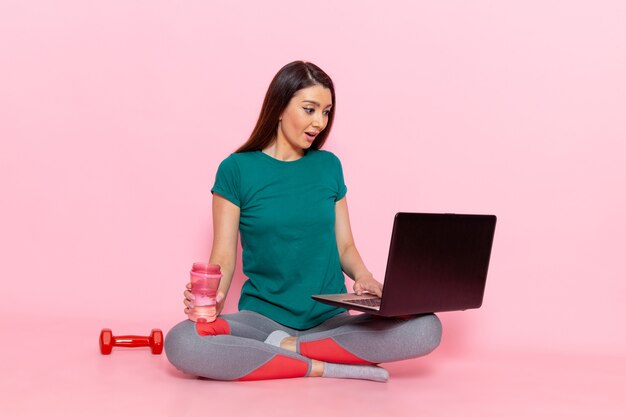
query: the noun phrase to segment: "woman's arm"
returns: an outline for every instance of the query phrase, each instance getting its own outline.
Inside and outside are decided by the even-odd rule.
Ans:
[[[240,208],[220,195],[216,193],[213,196],[213,218],[214,232],[213,243],[209,263],[220,265],[222,276],[216,297],[217,304],[215,315],[219,315],[223,309],[226,297],[231,284],[235,268],[239,226]],[[189,314],[193,305],[193,296],[191,292],[191,286],[189,282],[184,293],[185,314]]]
[[[335,230],[340,259],[341,267],[346,274],[355,281],[353,289],[359,295],[364,291],[374,294],[380,297],[382,294],[382,284],[374,279],[373,275],[366,267],[355,245],[350,225],[347,201],[346,196],[336,203],[335,208],[335,213],[336,217],[335,224]]]
[[[240,208],[217,193],[214,193],[212,202],[213,220],[213,228],[214,232],[212,249],[209,261],[212,264],[217,264],[221,266],[222,278],[218,290],[217,296],[218,308],[217,315],[221,312],[232,281],[236,262],[240,213]]]

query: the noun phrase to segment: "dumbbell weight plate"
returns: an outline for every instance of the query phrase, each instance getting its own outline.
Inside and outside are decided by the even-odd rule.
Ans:
[[[157,329],[153,329],[151,332],[150,338],[151,342],[151,350],[152,354],[161,354],[161,353],[163,349],[163,334],[161,330]]]
[[[113,344],[113,338],[112,331],[107,328],[101,330],[99,342],[101,354],[106,355],[110,354],[112,352]]]

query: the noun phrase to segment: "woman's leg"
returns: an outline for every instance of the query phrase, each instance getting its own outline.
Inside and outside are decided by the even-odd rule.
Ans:
[[[440,343],[442,331],[441,323],[436,315],[432,314],[413,316],[406,318],[384,318],[365,314],[353,316],[342,314],[332,318],[318,327],[300,333],[299,337],[286,339],[281,346],[289,348],[306,357],[326,362],[353,364],[373,364],[396,361],[423,356],[433,351]]]
[[[373,366],[360,366],[329,364],[314,359],[310,359],[293,352],[274,345],[275,341],[266,336],[278,332],[285,337],[299,332],[281,325],[259,314],[252,312],[244,311],[236,314],[220,316],[214,323],[195,323],[188,320],[180,323],[169,331],[165,340],[165,351],[170,362],[184,373],[222,380],[251,380],[285,378],[308,376],[321,376],[335,378],[356,378],[383,382],[387,380],[388,374],[386,370]]]
[[[212,323],[197,323],[187,320],[180,323],[170,330],[165,339],[165,350],[168,358],[173,365],[184,373],[220,380],[250,380],[301,377],[309,375],[313,364],[311,360],[300,355],[263,342],[272,331],[281,330],[293,335],[292,330],[256,313],[244,311],[235,314],[223,315]]]

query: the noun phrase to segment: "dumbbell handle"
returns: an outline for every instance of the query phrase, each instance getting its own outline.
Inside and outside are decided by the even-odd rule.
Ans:
[[[121,347],[139,347],[150,346],[150,338],[146,336],[126,335],[128,336],[113,336],[113,345]]]

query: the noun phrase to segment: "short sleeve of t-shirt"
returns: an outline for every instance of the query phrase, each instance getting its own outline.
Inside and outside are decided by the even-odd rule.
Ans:
[[[340,200],[345,196],[347,192],[347,188],[345,184],[342,167],[340,160],[335,156],[333,155],[334,158],[336,163],[337,169],[338,193],[336,198],[335,201],[339,201]]]
[[[236,205],[240,207],[241,203],[240,187],[241,181],[239,167],[233,155],[231,155],[220,163],[217,171],[214,185],[210,192],[217,193]]]

